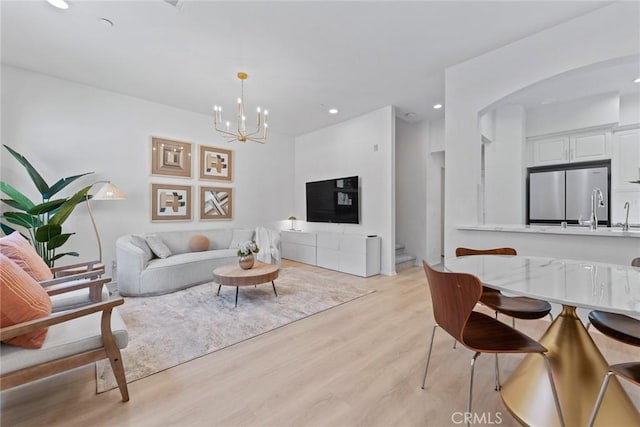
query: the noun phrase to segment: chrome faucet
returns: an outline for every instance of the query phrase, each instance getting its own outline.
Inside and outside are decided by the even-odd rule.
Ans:
[[[624,209],[626,209],[626,215],[625,222],[622,226],[622,230],[625,231],[629,231],[629,222],[628,217],[629,219],[629,213],[630,205],[628,201],[624,203]]]
[[[597,207],[605,207],[602,191],[597,187],[592,190],[591,201],[590,229],[591,230],[597,230],[598,221],[597,216]]]

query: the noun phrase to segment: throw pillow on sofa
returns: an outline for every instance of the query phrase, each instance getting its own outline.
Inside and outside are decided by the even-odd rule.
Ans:
[[[191,237],[189,243],[189,247],[192,252],[198,252],[205,251],[209,250],[210,242],[209,238],[203,235],[195,235]]]
[[[53,278],[53,274],[50,269],[33,247],[17,230],[9,235],[0,238],[0,252],[14,262],[35,280],[40,281],[49,280]]]
[[[143,236],[137,235],[131,235],[131,243],[143,251],[145,255],[145,261],[149,261],[153,258],[153,254],[149,246],[145,240]]]
[[[51,300],[43,287],[13,261],[0,253],[0,292],[2,296],[0,300],[0,327],[5,327],[31,320],[42,318],[50,315],[52,311]],[[34,349],[41,348],[47,335],[48,329],[44,328],[8,339],[3,342],[13,345]]]
[[[161,239],[155,234],[148,234],[145,239],[147,244],[151,250],[157,257],[162,258],[166,258],[172,255],[171,251]]]
[[[229,246],[230,249],[237,249],[242,243],[253,240],[254,234],[254,229],[233,229],[232,240]]]

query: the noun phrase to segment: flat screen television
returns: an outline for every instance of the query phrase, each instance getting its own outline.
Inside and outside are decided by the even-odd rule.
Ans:
[[[313,222],[346,223],[359,224],[359,177],[356,176],[312,182],[306,182],[306,192],[307,222]]]

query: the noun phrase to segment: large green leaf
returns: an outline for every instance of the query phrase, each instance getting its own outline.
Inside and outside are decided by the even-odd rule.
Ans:
[[[74,233],[65,233],[54,237],[49,240],[47,244],[47,248],[48,250],[52,250],[57,248],[63,245],[68,240],[71,235],[76,234]]]
[[[76,205],[84,199],[85,199],[88,192],[92,186],[91,185],[82,189],[76,193],[68,199],[61,205],[56,213],[49,220],[49,224],[56,224],[61,225],[69,216],[72,212]]]
[[[6,212],[1,216],[8,222],[16,225],[20,225],[27,228],[33,228],[41,226],[42,222],[38,218],[33,216],[26,213],[18,212]]]
[[[62,231],[62,227],[57,224],[53,224],[49,223],[36,229],[35,236],[36,241],[43,242],[49,242],[53,238],[60,235]]]
[[[53,258],[52,256],[51,261],[54,261],[64,256],[68,256],[66,255],[78,257],[80,255],[76,252],[66,252],[68,253],[64,253],[56,254]]]
[[[4,234],[4,235],[8,235],[12,233],[17,230],[12,228],[5,224],[0,224],[0,228]]]
[[[51,197],[79,178],[93,173],[95,172],[89,172],[65,178],[63,178],[58,181],[51,187],[48,195]]]
[[[39,215],[45,213],[54,211],[67,201],[67,199],[55,199],[57,200],[52,200],[35,206],[27,211],[30,214],[35,215]]]
[[[19,191],[8,184],[0,180],[0,190],[7,195],[13,200],[15,204],[6,203],[15,208],[26,211],[34,206],[34,203],[27,197]]]
[[[49,197],[44,196],[50,193],[50,189],[46,181],[42,177],[26,158],[9,147],[9,146],[5,145],[4,146],[12,155],[26,170],[38,190],[45,199]]]

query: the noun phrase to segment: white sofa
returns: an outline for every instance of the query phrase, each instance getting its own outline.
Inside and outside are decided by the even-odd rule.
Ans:
[[[116,248],[118,291],[122,296],[146,296],[163,294],[186,288],[194,285],[211,281],[213,268],[238,262],[236,253],[238,244],[255,238],[254,229],[241,229],[221,228],[217,229],[175,231],[148,233],[157,235],[172,253],[165,259],[155,257],[146,245],[139,245],[146,235],[141,235],[137,238],[127,234],[117,239]],[[191,252],[189,246],[190,239],[196,235],[205,235],[210,241],[209,250],[200,252]],[[260,250],[270,254],[278,254],[275,263],[279,263],[279,235],[274,234],[271,244],[260,246]]]

